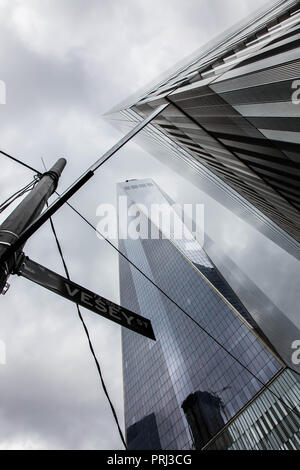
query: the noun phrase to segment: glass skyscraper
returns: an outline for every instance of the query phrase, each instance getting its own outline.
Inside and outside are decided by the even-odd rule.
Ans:
[[[193,185],[197,187],[295,258],[300,261],[300,131],[300,17],[299,0],[281,0],[271,2],[253,15],[211,41],[190,57],[159,78],[156,82],[106,113],[110,121],[123,130],[131,129],[162,104],[169,105],[134,138],[152,155],[177,172]],[[243,267],[234,263],[231,253],[221,254],[219,244],[205,236],[205,251],[261,329],[272,343],[286,364],[300,374],[300,365],[292,361],[292,344],[300,335],[297,314],[283,303],[274,303],[262,289],[262,285],[252,273],[252,279],[243,271]]]
[[[125,329],[122,330],[123,367],[126,435],[129,449],[175,450],[194,449],[300,449],[300,405],[300,389],[297,375],[286,367],[268,340],[197,241],[190,236],[190,231],[183,222],[180,214],[171,208],[170,230],[167,234],[158,217],[154,219],[151,210],[154,203],[169,209],[173,201],[150,179],[130,181],[118,184],[118,196],[125,196],[129,216],[124,218],[124,213],[119,215],[119,249],[167,295],[165,295],[120,255],[119,261],[121,305],[151,319],[156,342]],[[126,227],[133,223],[138,231],[147,228],[148,235],[134,238],[124,236]],[[181,228],[181,236],[176,236]]]
[[[264,8],[212,41],[149,87],[112,109],[108,114],[112,122],[121,127],[132,126],[161,104],[170,103],[137,138],[154,156],[173,168],[225,206],[231,209],[291,254],[300,260],[300,164],[299,160],[300,144],[300,80],[300,60],[299,56],[300,34],[300,17],[299,0],[281,0],[267,4]]]

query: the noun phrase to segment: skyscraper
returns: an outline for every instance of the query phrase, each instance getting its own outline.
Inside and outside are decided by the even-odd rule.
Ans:
[[[110,117],[117,125],[130,126],[139,121],[162,103],[170,104],[138,137],[154,156],[181,173],[221,203],[231,209],[295,257],[300,258],[300,164],[299,160],[300,144],[300,66],[299,51],[300,17],[299,2],[295,0],[281,1],[271,3],[243,23],[237,25],[204,47],[185,62],[176,67],[157,82],[110,111]]]
[[[121,214],[119,220],[119,250],[154,282],[148,280],[120,255],[120,300],[122,305],[151,319],[156,338],[155,342],[127,330],[122,330],[123,366],[126,434],[129,449],[196,449],[207,448],[230,449],[263,449],[300,448],[299,431],[299,410],[300,389],[296,374],[286,368],[247,310],[222,277],[201,246],[193,237],[176,210],[171,209],[172,201],[151,179],[118,183],[118,196],[126,196],[128,218]],[[153,204],[169,209],[170,218],[167,232],[160,219],[152,215]],[[138,237],[125,236],[131,223],[142,234]]]

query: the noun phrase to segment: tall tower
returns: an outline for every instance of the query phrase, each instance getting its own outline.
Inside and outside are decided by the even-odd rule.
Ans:
[[[217,37],[152,85],[111,110],[107,115],[116,126],[132,126],[146,116],[155,108],[164,103],[170,104],[137,138],[153,155],[240,216],[292,255],[300,259],[300,164],[299,160],[300,140],[299,127],[300,111],[300,66],[299,51],[300,9],[298,0],[279,0],[268,4],[254,15]]]
[[[123,329],[122,338],[125,411],[126,434],[129,449],[195,449],[204,448],[237,449],[262,449],[299,448],[299,410],[300,388],[295,374],[286,369],[243,305],[220,274],[198,242],[194,239],[176,210],[171,207],[172,201],[151,179],[144,179],[118,184],[118,194],[126,203],[128,218],[123,209],[119,216],[119,249],[167,295],[165,295],[120,255],[119,261],[120,275],[120,300],[122,305],[151,319],[157,341],[153,341]],[[163,226],[158,216],[154,217],[152,212],[154,204],[156,209],[170,210],[169,227]],[[134,238],[131,231],[127,237],[129,227],[135,227],[142,235]]]

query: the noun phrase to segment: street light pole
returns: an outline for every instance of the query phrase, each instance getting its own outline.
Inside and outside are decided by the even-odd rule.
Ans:
[[[36,185],[14,210],[0,226],[0,259],[9,251],[12,244],[18,239],[21,234],[41,213],[47,201],[55,190],[60,176],[66,164],[66,159],[60,158],[51,169],[43,174],[40,180]],[[4,261],[0,265],[0,293],[2,293],[7,283],[7,279],[14,269],[18,257],[22,250],[22,246]]]

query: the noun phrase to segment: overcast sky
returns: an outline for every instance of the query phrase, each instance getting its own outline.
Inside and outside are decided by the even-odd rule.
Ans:
[[[41,170],[41,156],[50,167],[60,155],[69,161],[59,184],[60,192],[122,136],[101,115],[174,64],[266,2],[262,0],[77,0],[0,0],[0,79],[6,83],[6,105],[0,105],[0,148]],[[0,340],[6,344],[6,364],[0,364],[0,449],[114,449],[123,448],[99,381],[94,363],[74,305],[22,278],[10,278],[11,288],[0,300]],[[210,199],[133,143],[130,143],[99,171],[94,179],[72,199],[73,203],[96,224],[96,209],[101,202],[115,202],[115,184],[128,178],[153,178],[176,202],[204,202],[208,226],[214,229],[214,219],[220,223],[214,237],[243,267],[252,279],[257,279],[277,306],[288,311],[296,323],[297,271],[299,267],[295,260],[262,236]],[[117,254],[65,206],[53,218],[73,280],[114,301],[119,302],[118,261]],[[112,400],[123,426],[123,407],[120,338],[120,327],[87,311],[83,310]],[[33,259],[58,272],[64,273],[48,223],[27,243],[25,252]],[[32,173],[1,156],[1,201],[31,180]]]

